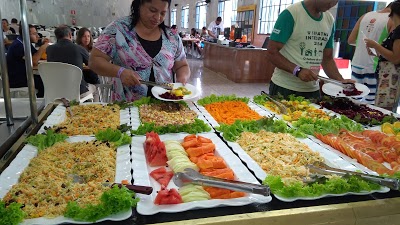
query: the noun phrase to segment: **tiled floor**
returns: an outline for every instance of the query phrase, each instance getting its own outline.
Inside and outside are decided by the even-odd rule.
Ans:
[[[223,74],[216,73],[208,69],[203,67],[203,61],[199,59],[187,59],[191,70],[191,77],[189,83],[197,87],[201,92],[201,98],[212,94],[221,95],[228,95],[235,94],[241,97],[253,97],[254,95],[258,95],[262,91],[268,92],[268,83],[236,83],[227,79]]]

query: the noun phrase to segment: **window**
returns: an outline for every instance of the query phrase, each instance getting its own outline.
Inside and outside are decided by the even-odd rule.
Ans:
[[[206,26],[206,11],[207,3],[205,2],[200,2],[196,4],[196,27],[197,29],[201,29]]]
[[[177,10],[176,9],[172,9],[171,12],[171,22],[170,26],[175,25],[176,25],[176,20]]]
[[[260,34],[267,34],[272,32],[274,26],[279,14],[283,11],[290,5],[297,2],[299,2],[302,0],[261,0],[259,27],[258,32]]]
[[[190,28],[188,27],[189,17],[189,6],[184,6],[182,7],[181,20],[181,27],[184,28]]]
[[[237,10],[237,1],[239,0],[219,0],[218,5],[218,17],[219,15],[222,19],[222,22],[224,26],[225,27],[229,27],[233,24],[234,24],[236,20]]]

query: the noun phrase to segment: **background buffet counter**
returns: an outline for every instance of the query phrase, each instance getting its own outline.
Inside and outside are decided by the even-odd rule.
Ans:
[[[237,83],[266,83],[270,81],[275,67],[266,59],[265,54],[267,50],[262,48],[237,48],[208,42],[204,42],[204,57],[203,61],[205,67],[215,72],[224,74],[228,79]]]

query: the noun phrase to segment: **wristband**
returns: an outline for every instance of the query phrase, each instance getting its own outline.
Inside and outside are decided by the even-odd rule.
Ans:
[[[121,79],[120,78],[122,73],[125,69],[124,67],[120,67],[119,71],[118,69],[117,78]]]
[[[293,70],[292,74],[297,77],[297,73],[300,68],[301,67],[297,65]]]

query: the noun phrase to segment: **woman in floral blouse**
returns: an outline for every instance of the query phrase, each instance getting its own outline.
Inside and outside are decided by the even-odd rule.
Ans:
[[[170,6],[171,0],[134,0],[131,5],[131,15],[117,20],[108,25],[100,36],[95,44],[90,56],[89,67],[98,74],[105,76],[113,77],[113,89],[112,100],[118,100],[133,101],[145,96],[151,95],[150,90],[146,85],[141,85],[139,80],[173,83],[173,72],[176,77],[176,82],[187,83],[190,76],[190,71],[182,43],[180,37],[164,25],[164,18]]]

